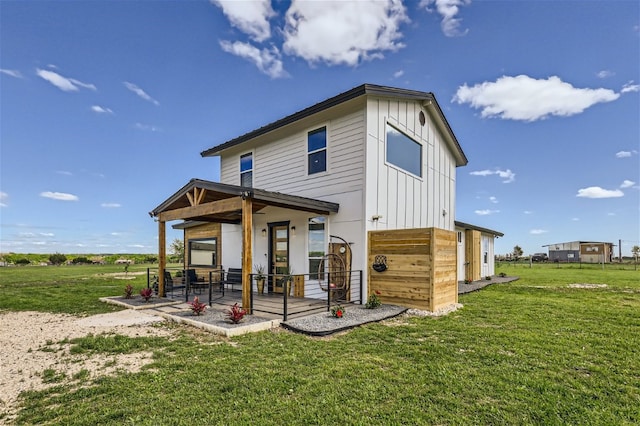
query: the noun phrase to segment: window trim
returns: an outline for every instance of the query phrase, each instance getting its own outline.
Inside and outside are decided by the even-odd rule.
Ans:
[[[385,143],[384,152],[384,160],[386,165],[421,180],[424,180],[424,173],[425,169],[424,160],[425,145],[424,145],[419,141],[411,137],[406,133],[399,129],[398,127],[387,120],[385,120],[384,143]],[[416,175],[416,174],[410,171],[405,169],[401,166],[393,163],[388,159],[388,148],[389,150],[388,131],[387,126],[392,128],[405,137],[410,141],[416,144],[420,149],[420,175]]]
[[[188,250],[188,266],[190,267],[194,266],[197,267],[214,267],[218,264],[219,256],[219,251],[218,238],[216,235],[215,237],[197,238],[192,238],[188,240],[187,248]],[[192,255],[193,245],[199,243],[207,244],[205,243],[214,240],[215,249],[216,250],[212,252],[213,254],[212,264],[193,263]]]
[[[324,174],[328,172],[329,168],[329,151],[328,147],[329,143],[329,126],[326,124],[324,124],[319,126],[315,126],[311,129],[306,131],[306,166],[305,164],[307,176],[311,176]],[[309,161],[310,155],[318,153],[323,151],[325,152],[325,167],[323,171],[310,172]],[[315,150],[309,151],[309,136],[314,133],[319,132],[324,129],[325,139],[324,147]]]

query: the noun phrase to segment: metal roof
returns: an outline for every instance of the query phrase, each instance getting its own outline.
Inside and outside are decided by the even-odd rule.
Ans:
[[[185,208],[194,207],[189,197],[194,189],[204,190],[202,197],[198,205],[240,197],[251,197],[254,213],[268,206],[273,206],[322,214],[328,214],[338,212],[339,204],[331,202],[247,187],[225,184],[198,179],[191,179],[188,183],[149,213],[150,217],[156,217],[165,212]],[[195,215],[182,218],[194,221],[233,223],[240,223],[242,219],[242,211],[234,206],[229,209],[212,214]]]
[[[202,157],[216,156],[226,150],[313,115],[365,95],[420,100],[425,108],[431,108],[442,124],[444,133],[448,135],[458,166],[467,164],[468,160],[435,98],[433,93],[369,84],[364,84],[325,100],[271,123],[201,152]]]
[[[456,227],[475,230],[486,233],[491,234],[492,234],[497,237],[502,237],[505,235],[504,234],[498,231],[493,230],[486,228],[481,227],[458,221],[455,221],[454,223]]]

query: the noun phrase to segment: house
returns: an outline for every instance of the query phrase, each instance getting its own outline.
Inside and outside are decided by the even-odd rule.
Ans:
[[[457,233],[457,256],[458,260],[457,265],[457,271],[458,281],[470,280],[473,281],[479,280],[485,277],[495,275],[495,259],[494,244],[495,238],[505,236],[501,232],[473,225],[458,221],[455,221],[455,229]]]
[[[612,260],[614,244],[609,242],[577,241],[572,242],[556,243],[543,246],[548,248],[549,253],[548,257],[550,261],[559,262],[572,262],[595,263],[610,263]]]
[[[220,157],[221,182],[193,179],[149,213],[159,225],[159,266],[165,268],[166,222],[182,220],[176,227],[185,230],[185,267],[212,267],[216,265],[242,269],[243,306],[251,305],[252,273],[256,265],[264,265],[269,276],[268,293],[284,292],[276,278],[291,273],[295,275],[295,295],[307,297],[324,297],[320,272],[336,263],[351,271],[349,293],[349,300],[363,300],[375,290],[383,301],[432,311],[457,302],[458,252],[455,212],[456,168],[468,164],[466,156],[432,93],[368,84],[364,84],[202,152],[202,157]],[[473,237],[478,229],[466,225]],[[480,248],[471,257],[475,258],[482,252]]]

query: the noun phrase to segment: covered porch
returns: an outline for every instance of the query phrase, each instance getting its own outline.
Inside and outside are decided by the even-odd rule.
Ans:
[[[314,295],[304,291],[289,295],[280,285],[283,276],[294,270],[301,272],[306,271],[307,265],[290,263],[288,241],[280,238],[281,233],[288,239],[290,230],[286,222],[275,220],[268,225],[270,245],[273,235],[273,244],[269,246],[269,259],[258,259],[258,264],[267,260],[267,295],[256,292],[257,277],[254,273],[254,240],[259,237],[266,238],[266,227],[257,233],[254,224],[254,215],[275,211],[296,214],[316,215],[325,217],[338,212],[339,205],[335,203],[252,188],[224,184],[197,179],[192,180],[148,214],[158,222],[159,259],[157,279],[158,294],[165,297],[167,288],[166,275],[167,268],[166,237],[167,222],[182,220],[180,227],[206,229],[208,235],[217,235],[211,242],[216,248],[206,266],[198,264],[187,253],[187,239],[185,230],[185,259],[184,270],[199,269],[199,287],[206,287],[206,292],[211,294],[211,305],[223,293],[221,300],[231,303],[231,296],[238,298],[241,306],[249,312],[275,312],[282,316],[283,308],[269,308],[270,304],[276,303],[279,307],[284,303],[305,299],[313,300],[315,305],[327,308],[331,291]],[[223,239],[220,226],[233,225],[240,230],[232,238],[227,235]],[[234,273],[234,292],[221,292],[220,286],[229,284],[229,273],[232,268]],[[286,241],[287,255],[276,256],[276,247]],[[358,286],[357,297],[350,300],[360,299],[362,281],[361,274],[352,280]],[[296,274],[295,278],[307,283],[313,278],[312,274]],[[222,265],[222,251],[226,249],[226,259],[235,259],[227,265]],[[240,259],[235,258],[228,253],[240,253]],[[218,231],[206,228],[217,224]],[[283,312],[302,310],[285,308]],[[291,227],[291,231],[295,232],[295,227]],[[187,291],[186,298],[191,292]]]

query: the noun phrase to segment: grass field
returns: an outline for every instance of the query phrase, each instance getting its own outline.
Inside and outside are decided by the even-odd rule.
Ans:
[[[319,339],[283,332],[262,332],[228,340],[183,328],[178,339],[91,336],[71,342],[75,353],[154,351],[154,362],[139,373],[102,378],[90,383],[70,378],[45,391],[26,393],[17,424],[187,424],[355,424],[418,424],[459,425],[478,424],[611,425],[640,424],[640,271],[590,268],[555,268],[550,265],[535,268],[503,266],[497,271],[522,277],[511,284],[497,284],[459,298],[464,308],[440,319],[416,317],[365,326],[331,338]],[[95,300],[99,297],[120,294],[127,281],[140,288],[147,283],[143,275],[129,281],[114,280],[111,275],[98,275],[122,271],[121,267],[0,268],[0,310],[32,310],[86,314],[111,310]],[[597,288],[570,288],[569,284],[607,284]],[[46,372],[43,376],[64,377],[64,372]]]

